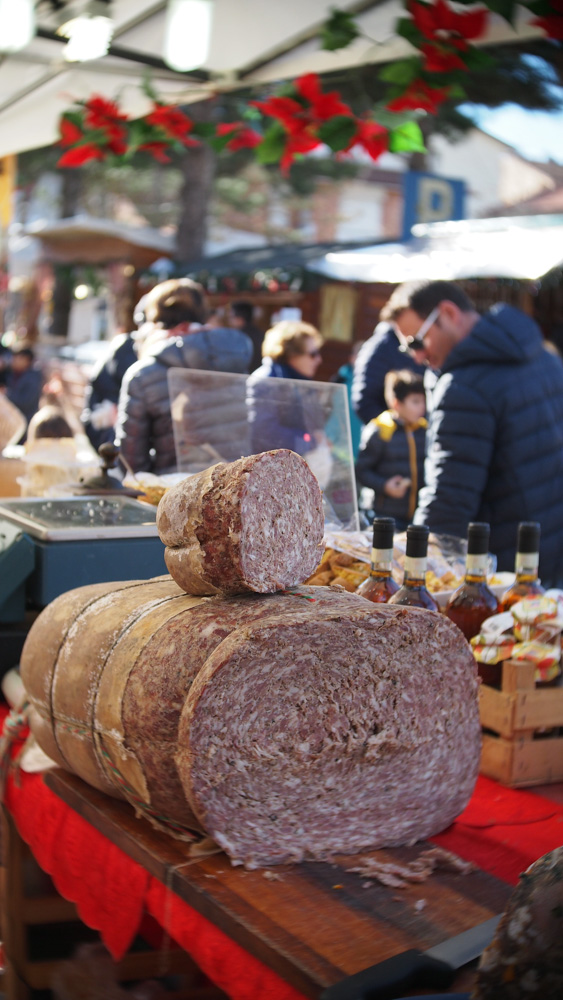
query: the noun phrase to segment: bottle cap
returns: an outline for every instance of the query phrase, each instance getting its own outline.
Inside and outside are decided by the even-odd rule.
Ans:
[[[484,522],[472,522],[468,524],[467,544],[467,553],[475,555],[488,553],[490,529],[489,524]]]
[[[540,536],[541,528],[540,524],[536,522],[521,522],[518,526],[517,551],[523,553],[535,553],[539,551]]]
[[[375,517],[373,523],[373,548],[376,549],[388,550],[393,548],[393,539],[395,528],[395,522],[394,518],[388,517]]]
[[[428,527],[420,525],[408,525],[406,533],[407,538],[406,543],[406,555],[412,558],[423,558],[427,556],[427,551],[429,530]]]

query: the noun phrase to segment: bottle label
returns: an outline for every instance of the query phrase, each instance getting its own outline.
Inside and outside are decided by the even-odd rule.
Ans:
[[[392,570],[393,549],[384,549],[372,548],[371,553],[371,561],[372,567],[376,567],[381,570]]]
[[[488,553],[482,553],[480,554],[468,554],[466,558],[466,573],[469,575],[482,576],[486,576],[488,567]]]
[[[427,568],[427,558],[416,558],[405,556],[404,567],[405,573],[408,573],[411,578],[418,579],[425,579]]]
[[[539,564],[539,553],[524,553],[516,552],[515,569],[517,575],[537,575]]]

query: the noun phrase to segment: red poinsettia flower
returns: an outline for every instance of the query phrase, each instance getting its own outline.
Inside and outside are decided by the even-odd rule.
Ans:
[[[554,13],[532,19],[531,24],[543,29],[548,37],[557,40],[563,40],[563,0],[551,0],[551,6]]]
[[[66,151],[57,163],[57,167],[64,167],[75,168],[83,165],[92,160],[102,160],[106,157],[103,149],[93,143],[86,143],[83,145],[74,147]]]
[[[278,97],[274,96],[265,101],[253,101],[249,103],[254,106],[260,109],[263,113],[280,121],[287,131],[300,131],[303,126],[303,122],[302,115],[304,110],[303,106],[293,99],[288,97]]]
[[[466,65],[458,53],[447,46],[428,44],[422,46],[421,50],[425,58],[423,65],[424,69],[429,72],[441,73],[456,69],[465,69]]]
[[[353,116],[351,109],[341,101],[340,96],[336,91],[323,93],[317,74],[308,74],[295,80],[295,90],[298,99],[283,96],[270,98],[264,102],[251,102],[266,114],[279,120],[289,136],[281,161],[281,168],[283,172],[287,171],[296,154],[309,152],[321,145],[321,140],[318,136],[318,128],[324,122],[336,116]]]
[[[186,146],[196,146],[200,144],[198,141],[189,135],[193,127],[193,121],[178,108],[171,105],[155,104],[151,113],[146,116],[146,122],[161,129],[166,133]]]
[[[387,129],[383,126],[376,122],[367,120],[358,120],[358,131],[354,137],[351,144],[348,148],[354,145],[360,145],[370,156],[374,160],[378,159],[388,148],[388,143],[389,135]]]
[[[322,92],[318,75],[311,73],[298,78],[295,85],[299,95],[310,103],[311,115],[322,122],[340,115],[352,116],[351,109],[343,103],[337,91]]]
[[[146,151],[158,161],[162,163],[170,163],[171,160],[166,151],[169,148],[167,142],[151,141],[143,144],[137,148],[141,151]]]
[[[108,123],[128,122],[128,116],[121,112],[116,102],[108,100],[98,95],[93,95],[85,104],[85,124],[87,128],[105,128]]]
[[[218,125],[216,131],[217,136],[224,136],[233,133],[233,137],[227,142],[226,147],[232,151],[235,151],[246,148],[254,148],[262,141],[263,137],[257,132],[239,121],[232,123],[223,123]]]
[[[83,133],[79,127],[73,122],[64,116],[60,119],[59,128],[61,137],[59,141],[60,145],[65,146],[70,146],[81,140],[83,137]]]
[[[444,0],[435,0],[434,4],[421,3],[416,0],[410,0],[409,8],[416,26],[424,37],[432,41],[439,40],[461,50],[468,49],[467,40],[481,37],[487,28],[488,12],[485,8],[463,12],[454,11]]]
[[[394,99],[387,104],[389,111],[422,110],[434,115],[438,108],[449,96],[449,88],[433,88],[420,79],[415,79],[401,96]]]
[[[311,151],[321,145],[321,140],[315,135],[308,133],[306,129],[301,132],[293,134],[289,137],[280,161],[280,167],[283,173],[287,173],[291,165],[296,154],[303,154]]]

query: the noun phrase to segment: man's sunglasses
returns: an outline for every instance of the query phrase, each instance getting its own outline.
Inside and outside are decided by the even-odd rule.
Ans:
[[[435,323],[439,315],[439,306],[436,306],[431,312],[421,325],[415,336],[408,337],[405,342],[400,346],[399,350],[405,353],[424,350],[424,339],[432,325]]]

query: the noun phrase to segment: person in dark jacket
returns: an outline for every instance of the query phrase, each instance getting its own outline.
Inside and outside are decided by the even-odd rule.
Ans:
[[[154,330],[143,345],[142,356],[125,374],[120,392],[116,433],[116,444],[132,470],[159,473],[175,471],[177,465],[168,377],[169,370],[180,368],[219,372],[248,373],[253,344],[244,333],[230,329],[204,329],[207,309],[203,288],[189,279],[172,279],[156,286],[147,296],[145,310],[147,321],[154,324]],[[209,393],[205,393],[205,407],[196,388],[188,407],[183,408],[182,419],[205,417],[208,432],[206,443],[209,455],[217,461],[223,458],[231,459],[221,449],[224,441],[233,439],[247,428],[244,395],[244,380],[242,380],[240,406],[222,411],[209,405]]]
[[[356,473],[359,484],[372,493],[371,503],[362,505],[378,516],[395,517],[397,531],[402,531],[406,529],[415,511],[418,491],[422,484],[425,446],[426,421],[424,417],[426,401],[423,377],[409,370],[388,372],[385,381],[385,392],[388,408],[366,426],[362,433],[360,450],[356,465]]]
[[[312,431],[319,432],[324,425],[324,415],[318,408],[317,397],[289,386],[272,384],[271,379],[292,379],[307,382],[312,380],[321,360],[322,337],[313,325],[299,321],[285,320],[274,325],[265,335],[263,346],[263,360],[261,366],[247,379],[247,397],[252,448],[256,453],[275,448],[288,448],[302,455],[316,446]]]
[[[394,370],[409,369],[420,375],[424,374],[424,366],[419,358],[405,353],[401,349],[401,341],[396,328],[397,321],[402,307],[396,308],[387,302],[380,312],[380,320],[371,336],[364,344],[355,360],[352,387],[352,404],[360,420],[366,424],[386,409],[387,405],[385,398],[384,383],[387,372]]]
[[[236,301],[231,304],[230,311],[230,325],[234,328],[240,330],[251,338],[253,346],[253,352],[249,370],[251,372],[255,371],[260,366],[262,359],[262,345],[264,337],[264,333],[253,321],[254,310],[253,303],[246,301]]]
[[[137,361],[137,354],[133,337],[131,333],[121,333],[114,338],[108,348],[108,354],[101,360],[93,374],[85,393],[84,408],[81,417],[84,428],[92,446],[97,450],[102,443],[114,441],[115,433],[114,427],[117,414],[117,407],[121,385],[124,376],[129,367]]]
[[[534,320],[513,307],[499,303],[481,317],[470,298],[453,282],[437,281],[414,283],[397,287],[390,302],[401,311],[397,323],[407,344],[424,353],[427,364],[440,372],[432,394],[426,445],[425,484],[420,493],[414,523],[427,525],[431,530],[465,537],[469,521],[485,521],[491,525],[490,545],[501,570],[513,570],[518,522],[539,521],[542,527],[540,572],[544,585],[557,585],[563,581],[563,362],[545,349],[541,332]]]
[[[34,367],[35,356],[32,349],[26,346],[13,348],[9,372],[6,379],[6,386],[5,390],[7,398],[17,407],[24,416],[28,423],[37,411],[39,407],[43,378],[40,370]],[[23,443],[26,438],[25,432],[19,443]]]

